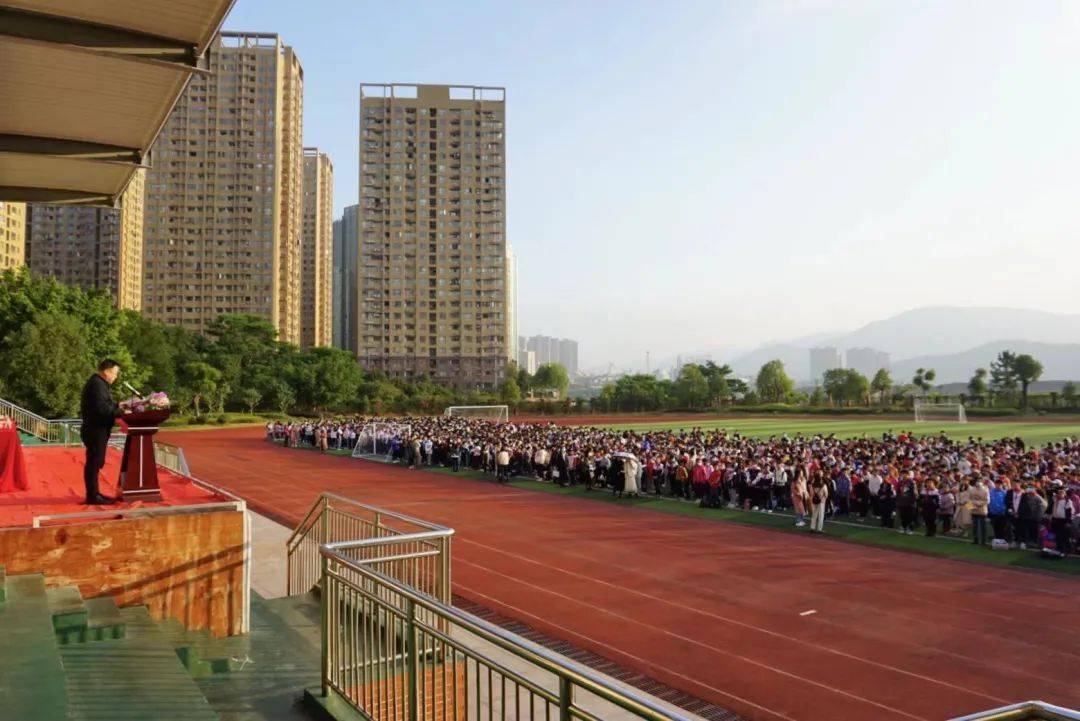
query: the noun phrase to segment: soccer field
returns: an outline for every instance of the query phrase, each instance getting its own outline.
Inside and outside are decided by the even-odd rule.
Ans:
[[[936,421],[917,423],[909,420],[848,418],[838,419],[754,417],[710,419],[704,417],[700,420],[677,420],[658,422],[611,424],[610,428],[640,431],[699,427],[706,429],[724,429],[752,436],[765,437],[786,433],[790,435],[834,434],[841,437],[878,436],[887,431],[909,431],[922,435],[936,434],[944,431],[949,437],[964,439],[970,437],[989,439],[1005,437],[1020,437],[1030,444],[1044,444],[1049,441],[1058,441],[1068,436],[1080,436],[1080,421],[1060,422],[1016,421],[981,421],[965,423],[943,423]]]

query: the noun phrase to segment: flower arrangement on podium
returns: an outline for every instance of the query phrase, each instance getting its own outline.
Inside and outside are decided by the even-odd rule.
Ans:
[[[163,392],[158,391],[150,394],[144,398],[133,398],[119,403],[121,411],[125,414],[136,413],[142,413],[148,411],[170,410],[170,401],[167,395]]]
[[[148,425],[157,426],[164,422],[170,415],[170,402],[168,396],[163,392],[154,392],[145,397],[134,397],[119,404],[120,409],[122,414],[120,418],[127,426],[137,425],[144,426]]]

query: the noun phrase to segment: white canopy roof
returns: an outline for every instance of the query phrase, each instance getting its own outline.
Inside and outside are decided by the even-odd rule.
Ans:
[[[205,52],[235,0],[0,0],[0,200],[114,205],[137,167],[142,166],[152,145],[192,74],[205,72]]]

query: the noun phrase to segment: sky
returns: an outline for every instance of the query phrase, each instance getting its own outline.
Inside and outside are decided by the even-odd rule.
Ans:
[[[335,216],[358,196],[358,87],[361,82],[444,83],[507,87],[508,238],[518,254],[519,332],[575,338],[584,368],[642,368],[646,360],[707,351],[719,357],[772,340],[853,328],[914,307],[941,305],[1028,307],[1060,312],[1080,312],[1080,2],[822,0],[638,1],[583,0],[380,2],[361,0],[238,0],[224,29],[276,32],[297,51],[305,72],[305,143],[328,151],[335,166]]]

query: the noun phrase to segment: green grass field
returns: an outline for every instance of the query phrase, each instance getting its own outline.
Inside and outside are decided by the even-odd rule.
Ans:
[[[660,422],[615,424],[608,427],[621,430],[625,429],[639,431],[699,427],[707,429],[725,429],[751,436],[764,437],[783,434],[835,434],[840,437],[879,436],[886,431],[912,431],[922,435],[932,435],[944,431],[949,437],[965,439],[970,436],[987,439],[1019,436],[1030,444],[1043,444],[1049,441],[1057,441],[1069,436],[1080,436],[1080,419],[1064,422],[1014,421],[980,421],[963,424],[956,423],[925,422],[920,424],[897,419],[870,419],[858,418],[836,419],[759,417],[710,419],[704,417],[700,420],[679,420]]]

